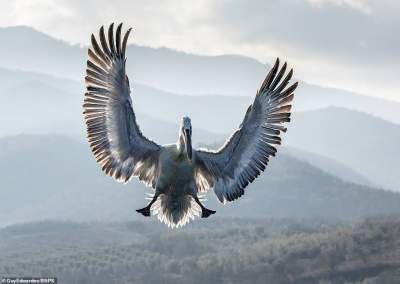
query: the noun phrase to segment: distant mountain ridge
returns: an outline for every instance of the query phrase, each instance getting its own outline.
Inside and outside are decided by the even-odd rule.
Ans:
[[[371,181],[365,176],[361,174],[357,171],[341,162],[339,162],[333,158],[329,158],[325,156],[319,155],[312,152],[291,147],[283,147],[282,152],[298,159],[322,170],[345,181],[350,181],[357,184],[365,185],[375,187],[380,187]]]
[[[295,113],[292,118],[291,127],[286,136],[286,145],[290,145],[295,147],[337,160],[356,170],[373,182],[390,189],[399,191],[400,187],[400,181],[398,178],[398,174],[400,167],[400,154],[398,146],[400,143],[400,125],[389,122],[364,113],[336,107],[331,107],[312,111]]]
[[[345,167],[336,166],[333,173],[347,180],[345,170],[350,168],[361,175],[350,174],[356,183],[371,184],[390,189],[400,190],[399,183],[396,179],[396,169],[400,167],[400,159],[396,158],[397,146],[400,142],[400,126],[370,115],[342,108],[329,107],[318,111],[295,112],[292,117],[292,121],[288,126],[288,133],[283,135],[283,145],[290,146],[323,156],[340,163]],[[5,84],[0,84],[0,120],[13,122],[3,124],[0,130],[0,136],[14,135],[22,133],[43,134],[55,133],[64,134],[83,140],[86,134],[83,122],[82,107],[84,83],[43,74],[0,68],[0,78],[5,78]],[[182,116],[188,115],[192,118],[194,142],[207,144],[224,141],[240,124],[248,105],[252,103],[253,98],[218,96],[185,96],[162,91],[145,85],[133,84],[132,98],[139,125],[145,135],[159,143],[170,143],[176,141],[178,125]],[[328,166],[321,162],[321,158],[308,156],[314,165],[330,172],[333,165],[331,160]],[[367,177],[370,183],[362,182],[362,176]],[[381,164],[390,165],[390,168],[381,168]],[[361,151],[362,148],[368,150],[370,154]],[[349,153],[343,155],[343,149]],[[304,156],[300,160],[308,160]],[[306,122],[303,117],[308,117]]]
[[[134,45],[129,45],[127,53],[127,70],[133,84],[137,83],[142,84],[173,93],[191,95],[223,95],[252,97],[268,71],[269,67],[249,57],[228,55],[216,56],[203,56],[184,53],[165,48],[152,48]],[[0,28],[0,37],[3,43],[0,47],[0,66],[7,68],[38,72],[78,80],[83,80],[86,60],[86,49],[75,45],[71,45],[63,41],[55,39],[31,28],[20,26],[14,27]],[[395,122],[400,122],[400,115],[398,111],[400,103],[360,95],[343,90],[322,87],[302,82],[297,90],[295,104],[296,110],[305,110],[331,106],[345,107],[370,113]],[[25,45],[29,42],[29,48]]]
[[[91,154],[88,145],[77,142],[64,136],[54,135],[22,135],[0,139],[0,171],[2,175],[0,182],[0,200],[4,201],[0,209],[0,226],[16,223],[46,219],[85,221],[116,221],[133,220],[141,217],[134,211],[146,204],[144,193],[150,192],[134,178],[128,185],[119,184],[103,174]],[[333,220],[356,220],[367,216],[400,214],[400,194],[346,182],[288,155],[278,152],[277,158],[272,159],[264,174],[246,189],[246,194],[238,201],[224,206],[218,203],[213,193],[209,192],[207,206],[216,210],[219,217],[244,217],[319,218]]]

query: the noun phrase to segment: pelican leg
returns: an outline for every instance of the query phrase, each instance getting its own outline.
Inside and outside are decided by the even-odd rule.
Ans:
[[[150,215],[150,211],[151,207],[157,199],[159,195],[159,194],[156,193],[151,201],[147,206],[141,209],[136,210],[136,212],[140,213],[144,216],[149,217]]]
[[[195,202],[201,207],[202,211],[202,216],[200,217],[205,218],[206,218],[210,216],[211,215],[216,213],[216,211],[209,209],[205,207],[204,206],[200,201],[196,195],[194,197]]]

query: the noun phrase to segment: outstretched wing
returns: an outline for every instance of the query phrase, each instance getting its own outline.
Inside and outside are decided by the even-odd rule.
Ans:
[[[282,79],[286,70],[286,62],[278,73],[279,65],[279,59],[277,59],[275,64],[266,77],[255,97],[253,104],[249,106],[244,119],[238,130],[231,136],[219,150],[214,152],[203,150],[196,151],[195,156],[195,177],[197,186],[200,191],[204,191],[213,188],[216,195],[221,202],[232,201],[238,198],[244,194],[244,188],[263,172],[269,161],[270,156],[275,156],[277,149],[272,145],[281,143],[280,133],[287,130],[282,124],[290,121],[291,102],[294,96],[293,92],[297,86],[297,82],[285,89],[291,79],[293,72],[291,69],[283,80]]]
[[[125,51],[130,29],[125,34],[121,43],[121,23],[117,28],[114,42],[113,23],[108,30],[108,43],[102,26],[99,33],[101,48],[93,34],[91,38],[92,48],[88,50],[89,59],[87,65],[85,81],[87,90],[84,101],[84,116],[87,128],[88,138],[92,152],[105,173],[119,181],[128,182],[132,176],[136,176],[147,185],[155,186],[158,170],[158,158],[161,147],[143,136],[137,124],[131,101],[129,81],[125,71]]]

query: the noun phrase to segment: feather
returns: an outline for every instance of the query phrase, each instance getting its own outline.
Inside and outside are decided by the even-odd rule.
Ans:
[[[107,77],[101,74],[89,69],[87,69],[86,72],[87,75],[94,78],[102,81],[107,82]]]
[[[286,61],[280,70],[278,74],[275,78],[273,82],[270,87],[271,91],[272,89],[273,91],[282,78],[286,70],[287,65]]]
[[[98,44],[94,35],[92,33],[91,38],[91,42],[93,47],[96,54],[97,55],[105,62],[109,62],[109,60],[100,48]]]
[[[90,76],[86,76],[85,79],[86,84],[91,84],[103,87],[107,87],[108,85],[107,83],[101,80],[99,80]]]
[[[273,91],[272,96],[272,97],[279,94],[287,85],[292,77],[293,73],[293,69],[291,69],[288,73],[284,79],[277,88]]]
[[[117,56],[121,58],[122,58],[121,55],[121,33],[122,23],[120,23],[117,28],[116,33],[116,44]]]
[[[125,55],[127,42],[129,35],[132,29],[130,27],[125,34],[124,37],[122,45],[122,54],[121,58],[124,59],[125,59]]]
[[[89,60],[87,60],[87,67],[100,74],[103,76],[107,77],[107,75],[106,71],[105,71],[99,67]],[[107,69],[106,67],[105,69]]]
[[[109,26],[108,33],[109,43],[110,51],[113,57],[114,55],[115,57],[116,53],[114,42],[114,34],[113,29],[114,23],[113,23]]]
[[[104,28],[105,27],[101,26],[99,34],[100,40],[101,45],[104,52],[108,57],[110,60],[112,57],[111,52],[109,48],[108,47],[105,35]]]
[[[271,83],[274,78],[274,77],[279,66],[279,58],[277,58],[273,67],[268,74],[264,80],[260,88],[260,91],[261,93],[270,86]]]
[[[88,54],[90,59],[93,61],[99,66],[105,70],[109,69],[108,68],[104,62],[105,61],[103,61],[90,49],[88,49]]]

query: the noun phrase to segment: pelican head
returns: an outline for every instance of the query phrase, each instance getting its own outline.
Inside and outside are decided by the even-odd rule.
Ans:
[[[191,122],[190,118],[186,116],[182,118],[180,132],[180,141],[181,150],[185,152],[190,163],[191,161],[192,163],[192,143],[191,139],[192,135],[192,129]]]

